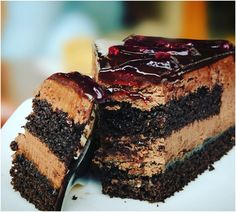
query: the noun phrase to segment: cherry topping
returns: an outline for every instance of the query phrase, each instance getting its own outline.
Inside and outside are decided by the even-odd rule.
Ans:
[[[120,50],[117,48],[119,47],[113,46],[109,48],[109,55],[117,56],[119,54]]]
[[[155,58],[159,60],[160,59],[169,59],[171,55],[170,53],[166,52],[155,52]]]
[[[108,69],[100,70],[99,76],[100,80],[113,85],[130,86],[139,86],[146,82],[160,83],[164,79],[171,81],[181,78],[183,74],[187,72],[211,63],[221,58],[234,54],[235,49],[233,44],[224,40],[203,40],[181,39],[177,39],[132,35],[124,40],[124,45],[114,46],[109,48],[109,54],[107,58]]]

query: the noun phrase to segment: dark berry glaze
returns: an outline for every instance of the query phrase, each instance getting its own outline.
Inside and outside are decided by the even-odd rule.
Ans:
[[[64,85],[72,87],[75,91],[81,93],[85,94],[85,96],[89,96],[96,101],[100,102],[104,101],[105,95],[105,94],[101,86],[98,85],[94,80],[89,77],[85,75],[83,75],[78,72],[72,72],[68,73],[56,73],[49,77],[48,79],[54,80]]]
[[[111,46],[109,49],[108,55],[100,59],[102,66],[99,75],[99,79],[100,81],[110,85],[129,86],[139,86],[145,82],[159,83],[163,80],[174,81],[177,79],[181,79],[182,75],[187,72],[210,64],[224,57],[234,54],[234,45],[228,41],[224,40],[203,40],[181,39],[173,39],[157,37],[137,36],[131,36],[124,40],[124,45]]]

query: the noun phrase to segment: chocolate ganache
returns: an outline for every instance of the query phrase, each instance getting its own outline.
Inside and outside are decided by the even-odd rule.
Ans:
[[[74,90],[81,93],[81,89],[85,95],[86,96],[90,99],[93,99],[98,102],[102,102],[104,100],[105,96],[105,94],[103,90],[94,80],[89,77],[85,75],[83,75],[78,72],[72,72],[68,73],[56,73],[49,77],[49,79],[57,81],[65,85],[68,85],[68,82]],[[73,81],[74,82],[72,86],[71,81]]]
[[[228,41],[224,40],[203,40],[181,39],[175,39],[156,37],[141,36],[135,35],[136,36],[131,36],[124,40],[124,44],[122,45],[110,46],[107,56],[101,57],[100,61],[101,67],[99,75],[99,80],[104,83],[112,85],[127,86],[139,86],[146,81],[153,83],[159,83],[163,80],[174,81],[181,78],[183,74],[194,69],[209,65],[219,59],[234,54],[234,45]]]

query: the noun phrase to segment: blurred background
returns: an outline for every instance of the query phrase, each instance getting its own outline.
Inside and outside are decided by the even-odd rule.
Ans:
[[[156,36],[194,38],[203,39],[227,39],[234,43],[235,39],[235,2],[217,1],[195,1],[182,1],[178,2],[164,1],[155,1],[137,2],[133,1],[125,2],[121,1],[91,2],[82,1],[50,2],[41,1],[27,2],[14,1],[4,2],[1,1],[1,127],[18,105],[28,98],[34,95],[38,87],[44,79],[54,72],[67,72],[77,70],[86,74],[91,74],[92,64],[92,43],[94,39],[99,38],[117,39],[121,40],[132,34],[152,35]]]

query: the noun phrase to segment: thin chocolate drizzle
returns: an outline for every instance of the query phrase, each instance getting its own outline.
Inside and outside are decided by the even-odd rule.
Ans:
[[[72,72],[68,73],[56,73],[49,77],[48,79],[59,81],[61,83],[67,85],[69,85],[75,89],[76,91],[81,92],[81,88],[83,91],[83,93],[98,102],[100,102],[104,101],[105,95],[105,94],[101,86],[98,85],[94,80],[89,77],[85,75],[83,75],[78,72]],[[75,83],[74,85],[69,83],[71,82],[71,81]]]
[[[141,36],[135,35],[136,36],[131,36],[124,40],[124,45],[111,46],[109,49],[108,55],[100,59],[100,63],[102,66],[99,75],[99,80],[107,84],[113,85],[130,86],[138,86],[147,81],[154,83],[159,83],[163,80],[174,81],[181,78],[183,74],[194,69],[202,67],[211,64],[221,58],[234,54],[235,48],[233,44],[225,40],[203,40],[181,39],[175,39],[156,37]]]

